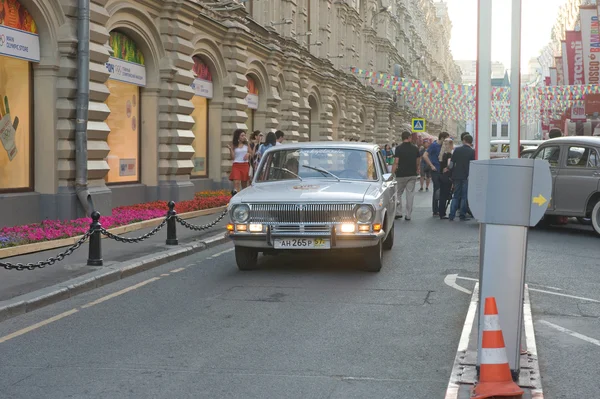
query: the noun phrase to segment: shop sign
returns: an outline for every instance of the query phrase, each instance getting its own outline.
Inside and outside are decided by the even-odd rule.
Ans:
[[[213,98],[213,83],[204,79],[196,78],[190,87],[194,90],[195,95],[206,98],[211,99]]]
[[[248,108],[253,109],[258,109],[259,101],[259,96],[254,94],[248,94],[246,97],[246,103]]]
[[[145,67],[142,65],[126,61],[112,57],[111,56],[106,64],[106,67],[110,75],[110,79],[132,84],[142,87],[146,85],[146,74]]]
[[[0,55],[3,55],[22,59],[33,62],[40,62],[40,56],[39,35],[15,29],[0,25]]]
[[[577,102],[572,106],[571,113],[571,120],[586,120],[586,110],[585,103],[583,102]]]
[[[119,176],[135,176],[137,171],[136,170],[136,159],[120,159],[119,170]]]

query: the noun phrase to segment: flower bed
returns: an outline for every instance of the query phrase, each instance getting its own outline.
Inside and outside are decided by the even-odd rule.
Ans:
[[[67,221],[47,220],[40,223],[11,227],[0,228],[0,248],[4,248],[45,241],[67,238],[84,234],[90,228],[91,218],[81,218]],[[146,203],[114,208],[111,216],[102,216],[100,220],[103,227],[107,229],[121,226],[156,218],[164,217],[168,209],[168,201],[157,201]],[[175,210],[179,213],[183,213],[206,209],[214,208],[227,205],[231,197],[230,193],[226,191],[208,191],[196,193],[194,199],[176,203]]]

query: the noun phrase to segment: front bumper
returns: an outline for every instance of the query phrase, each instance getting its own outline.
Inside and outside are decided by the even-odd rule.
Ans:
[[[376,246],[384,237],[386,233],[382,230],[378,232],[342,234],[331,233],[333,234],[323,234],[319,235],[298,233],[294,234],[254,233],[246,232],[229,232],[228,236],[237,246],[250,247],[260,249],[274,249],[273,241],[277,238],[321,238],[330,240],[331,250],[338,249],[365,248]],[[282,251],[295,250],[296,249],[276,249]]]

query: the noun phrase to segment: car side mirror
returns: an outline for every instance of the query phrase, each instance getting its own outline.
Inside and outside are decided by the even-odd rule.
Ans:
[[[385,173],[383,176],[383,180],[386,181],[392,181],[393,179],[393,174],[391,173]]]

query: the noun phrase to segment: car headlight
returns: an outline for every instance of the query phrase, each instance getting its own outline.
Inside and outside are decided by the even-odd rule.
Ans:
[[[374,214],[373,208],[371,206],[365,205],[360,205],[356,210],[355,214],[356,218],[359,223],[369,223],[372,221]]]
[[[233,222],[238,223],[245,223],[249,218],[249,212],[250,210],[248,205],[247,205],[241,204],[243,205],[238,205],[233,208],[231,215]]]

